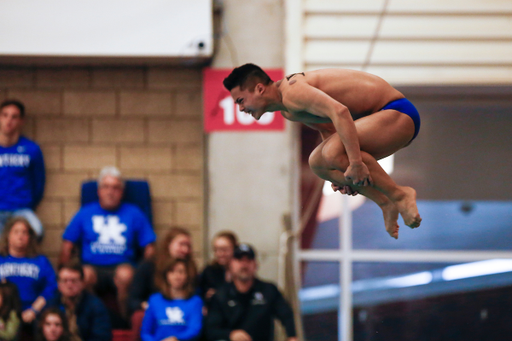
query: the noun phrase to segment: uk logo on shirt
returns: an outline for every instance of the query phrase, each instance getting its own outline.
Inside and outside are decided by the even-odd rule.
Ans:
[[[126,238],[121,234],[127,230],[127,226],[125,224],[121,223],[119,217],[114,215],[104,216],[100,215],[92,216],[93,230],[99,234],[97,241],[91,244],[91,252],[99,254],[118,254],[120,255],[124,253],[126,249]]]
[[[168,318],[169,319],[165,321],[167,325],[168,324],[173,325],[180,324],[184,324],[185,322],[183,318],[184,318],[184,314],[182,310],[178,307],[167,307],[165,311]]]

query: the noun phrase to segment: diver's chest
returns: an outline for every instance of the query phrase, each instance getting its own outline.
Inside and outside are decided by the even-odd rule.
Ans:
[[[293,112],[281,111],[282,115],[287,119],[291,121],[301,122],[306,123],[331,123],[331,120],[329,118],[317,116],[304,111],[297,112]]]

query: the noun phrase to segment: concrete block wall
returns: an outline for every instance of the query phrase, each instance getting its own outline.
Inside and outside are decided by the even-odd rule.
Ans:
[[[42,148],[47,168],[47,181],[44,199],[37,211],[45,227],[46,235],[42,244],[42,251],[55,263],[60,249],[62,232],[79,207],[80,185],[83,180],[97,177],[100,168],[106,165],[114,165],[120,168],[125,178],[144,178],[149,180],[152,193],[155,231],[161,236],[172,225],[180,225],[190,229],[193,236],[196,259],[202,265],[204,225],[203,221],[204,191],[203,187],[204,159],[204,139],[202,131],[201,70],[197,68],[148,67],[17,67],[0,65],[0,99],[15,98],[24,102],[28,111],[23,134],[39,143]]]

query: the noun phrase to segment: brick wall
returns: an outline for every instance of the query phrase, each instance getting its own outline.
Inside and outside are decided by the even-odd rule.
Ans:
[[[14,67],[0,66],[0,101],[6,98],[17,98],[25,103],[27,112],[24,134],[41,145],[47,168],[47,181],[44,199],[37,211],[45,226],[46,234],[41,250],[54,262],[60,250],[62,231],[79,207],[79,190],[81,181],[88,178],[96,178],[100,168],[106,165],[114,165],[120,168],[126,178],[145,178],[149,180],[153,197],[154,227],[160,236],[172,225],[177,224],[189,228],[193,236],[195,255],[200,262],[202,256],[204,227],[203,222],[203,149],[201,87],[201,70],[165,67],[124,67],[120,68],[80,67],[53,68],[39,67]]]

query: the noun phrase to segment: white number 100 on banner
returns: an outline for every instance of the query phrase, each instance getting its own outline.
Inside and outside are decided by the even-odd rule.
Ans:
[[[238,105],[234,103],[233,99],[229,96],[221,100],[219,104],[223,111],[223,116],[225,125],[231,125],[236,121],[243,125],[249,125],[255,123],[262,125],[268,125],[274,120],[275,114],[274,112],[267,112],[257,121],[251,116],[241,111],[240,110]]]

